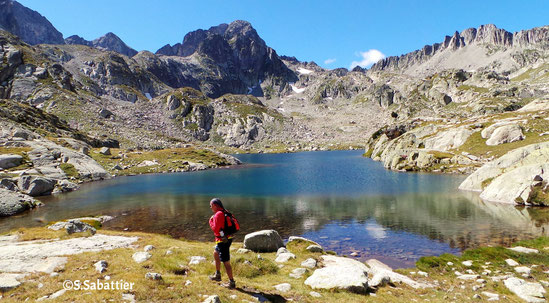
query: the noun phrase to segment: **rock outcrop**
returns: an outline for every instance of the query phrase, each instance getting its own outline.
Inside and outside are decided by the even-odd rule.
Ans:
[[[20,37],[24,41],[32,45],[39,44],[64,44],[63,36],[47,19],[37,12],[26,7],[13,0],[2,0],[0,3],[0,28]]]
[[[31,197],[27,195],[6,189],[0,187],[0,217],[11,216],[22,212],[29,209],[33,208],[37,205],[37,201]]]
[[[268,47],[249,22],[237,20],[229,24],[223,24],[213,27],[208,30],[198,30],[187,34],[182,44],[177,44],[173,46],[167,45],[157,51],[156,55],[187,57],[191,56],[202,62],[201,66],[193,66],[192,69],[199,70],[206,68],[219,75],[223,75],[223,78],[211,78],[199,79],[194,74],[195,80],[187,78],[167,78],[174,73],[167,70],[175,65],[186,65],[190,67],[186,60],[171,58],[159,58],[164,64],[155,64],[158,68],[149,67],[150,71],[166,83],[171,83],[172,87],[190,86],[195,88],[199,88],[207,95],[215,98],[227,93],[243,94],[248,93],[258,96],[264,96],[260,86],[264,82],[280,85],[298,80],[296,76],[282,61],[273,49]],[[200,81],[200,87],[195,86]]]
[[[400,72],[411,74],[419,72],[423,74],[435,72],[450,68],[458,68],[466,62],[469,67],[476,68],[497,66],[493,62],[501,62],[503,56],[507,62],[500,67],[517,69],[527,64],[528,59],[524,60],[524,56],[517,56],[507,49],[516,49],[518,53],[525,47],[536,49],[548,50],[545,42],[549,39],[549,27],[545,26],[513,33],[499,28],[492,24],[488,24],[475,28],[469,28],[461,32],[456,32],[451,36],[446,36],[443,42],[425,46],[421,49],[399,56],[393,56],[380,60],[371,67],[370,71],[385,71]]]
[[[463,190],[480,191],[483,199],[491,201],[516,204],[546,205],[548,202],[542,197],[548,193],[547,182],[549,174],[549,142],[545,142],[526,146],[511,151],[499,158],[487,163],[480,168],[463,181],[459,188]]]
[[[118,36],[111,32],[109,32],[103,36],[92,41],[88,41],[81,37],[76,35],[71,36],[65,39],[65,44],[73,44],[84,45],[100,49],[116,52],[127,56],[132,57],[138,53],[137,51],[130,47],[119,38]]]

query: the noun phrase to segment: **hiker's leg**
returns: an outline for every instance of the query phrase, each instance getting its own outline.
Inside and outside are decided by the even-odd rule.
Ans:
[[[226,270],[226,272],[230,280],[233,280],[232,265],[231,267],[230,261],[226,261],[225,263],[224,261],[224,266]]]
[[[215,262],[216,272],[220,272],[220,267],[221,263],[219,253],[217,250],[214,250],[214,258]]]

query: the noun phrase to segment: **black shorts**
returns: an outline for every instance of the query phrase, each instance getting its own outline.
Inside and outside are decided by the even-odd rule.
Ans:
[[[225,262],[230,261],[230,247],[232,243],[233,239],[228,239],[228,242],[225,243],[221,242],[217,243],[215,247],[215,252],[216,250],[219,254],[221,262]]]

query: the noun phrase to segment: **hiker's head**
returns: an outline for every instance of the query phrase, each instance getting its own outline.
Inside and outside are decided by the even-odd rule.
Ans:
[[[218,198],[213,198],[210,202],[210,208],[211,208],[213,212],[221,211],[225,209],[220,199]]]

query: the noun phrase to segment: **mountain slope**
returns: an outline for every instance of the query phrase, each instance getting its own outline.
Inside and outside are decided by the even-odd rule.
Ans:
[[[172,56],[168,58],[162,56],[157,60],[162,61],[166,67],[155,70],[156,66],[151,66],[150,62],[144,62],[155,75],[173,87],[178,87],[189,84],[189,78],[197,79],[197,82],[207,82],[199,88],[209,96],[217,97],[225,93],[250,94],[257,96],[263,96],[262,85],[265,81],[275,87],[285,87],[287,83],[297,81],[296,74],[285,65],[274,50],[266,45],[249,22],[239,20],[228,24],[223,24],[212,27],[208,30],[198,30],[187,34],[182,44],[177,44],[173,46],[167,45],[157,51],[157,55]],[[185,70],[194,69],[193,77],[186,77],[182,80],[169,76],[175,73],[169,70],[177,70],[176,74],[185,74]]]
[[[88,41],[81,37],[76,35],[71,36],[64,40],[66,44],[75,44],[84,45],[101,49],[118,52],[119,53],[127,56],[132,57],[138,53],[137,51],[130,47],[119,38],[118,36],[111,32],[110,32],[105,35],[92,41]]]
[[[39,44],[64,44],[63,36],[48,20],[37,12],[30,9],[12,0],[0,0],[0,28],[10,32],[18,36],[24,41],[32,45]]]
[[[453,36],[446,36],[443,42],[427,45],[423,48],[400,56],[394,56],[386,58],[373,65],[369,71],[384,71],[399,72],[410,75],[419,75],[426,76],[446,69],[457,68],[472,70],[485,69],[500,72],[513,72],[525,66],[535,62],[549,53],[549,26],[539,27],[514,33],[497,28],[494,24],[482,25],[478,28],[469,28],[460,33],[456,31]]]

